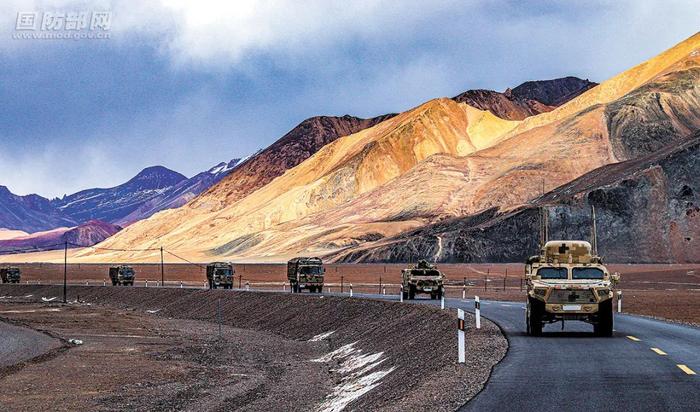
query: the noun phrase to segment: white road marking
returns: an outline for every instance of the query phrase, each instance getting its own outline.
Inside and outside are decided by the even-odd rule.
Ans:
[[[678,364],[677,367],[681,369],[684,372],[689,375],[696,375],[696,373],[691,369],[685,365],[681,364]]]
[[[650,349],[659,355],[664,356],[668,354],[658,348],[652,348],[654,347],[650,348]]]

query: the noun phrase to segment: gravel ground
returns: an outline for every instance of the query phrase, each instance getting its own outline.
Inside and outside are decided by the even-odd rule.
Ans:
[[[284,405],[285,410],[309,410],[321,402],[330,388],[328,366],[322,363],[306,362],[308,358],[321,357],[328,349],[325,344],[292,341],[270,333],[244,330],[224,325],[219,337],[218,326],[208,322],[177,320],[125,310],[117,310],[100,306],[47,304],[7,304],[0,304],[0,311],[13,310],[13,321],[84,341],[62,354],[40,363],[32,363],[3,377],[0,403],[4,410],[107,410],[112,411],[135,410],[166,411],[176,410],[209,411],[240,410],[269,410],[270,405]],[[58,311],[41,311],[48,306]]]
[[[229,346],[230,354],[266,352],[263,348],[289,347],[286,356],[296,356],[295,360],[252,358],[243,373],[260,370],[258,385],[222,400],[209,393],[230,391],[215,384],[236,385],[236,381],[225,383],[230,373],[208,376],[206,371],[184,380],[193,383],[188,391],[179,391],[183,403],[171,405],[162,401],[142,401],[146,396],[127,396],[142,403],[130,404],[115,394],[103,401],[109,406],[149,410],[184,409],[210,410],[239,408],[238,401],[251,410],[359,410],[454,410],[478,393],[488,378],[492,367],[505,355],[507,343],[497,327],[490,322],[483,322],[481,330],[467,329],[467,365],[456,365],[456,313],[425,306],[339,297],[245,292],[104,287],[70,287],[68,300],[80,299],[103,307],[154,320],[175,322],[182,341],[161,354],[162,358],[148,357],[152,362],[169,364],[182,359],[194,364],[211,365],[211,350],[202,352],[187,346],[197,328],[217,328],[217,301],[220,305],[223,327],[241,331],[240,342]],[[47,297],[60,296],[60,287],[0,285],[0,295]],[[300,387],[316,387],[309,395],[285,388],[300,374],[313,380]],[[267,345],[258,342],[255,333],[279,339]],[[182,377],[178,377],[171,385],[180,385]]]

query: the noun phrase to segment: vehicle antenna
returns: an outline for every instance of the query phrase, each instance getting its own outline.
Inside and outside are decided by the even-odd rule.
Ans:
[[[593,254],[597,256],[598,253],[597,248],[597,232],[596,219],[595,206],[591,204],[591,209],[592,225],[591,229],[592,233],[591,232],[592,244]]]

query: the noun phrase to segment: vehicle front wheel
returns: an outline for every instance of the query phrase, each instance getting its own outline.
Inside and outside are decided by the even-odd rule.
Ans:
[[[527,314],[527,324],[528,334],[532,336],[541,336],[543,327],[542,321],[543,309],[543,304],[535,299],[528,298]]]
[[[597,323],[594,324],[594,332],[597,336],[606,337],[611,337],[613,334],[613,318],[612,303],[613,299],[609,299],[604,301],[599,304],[599,307]]]
[[[409,290],[408,295],[409,300],[413,300],[415,299],[415,295],[416,291],[415,286],[410,286]]]

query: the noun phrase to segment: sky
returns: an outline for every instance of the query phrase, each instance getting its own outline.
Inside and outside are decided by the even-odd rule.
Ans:
[[[123,183],[147,166],[161,165],[191,176],[222,161],[245,156],[272,143],[304,119],[318,115],[351,115],[366,117],[405,110],[436,97],[456,95],[465,90],[483,88],[501,91],[526,81],[571,75],[599,82],[649,58],[699,31],[700,11],[695,0],[537,1],[377,1],[373,0],[237,1],[16,1],[0,2],[0,184],[19,194],[37,193],[50,198],[92,187],[108,187]],[[40,36],[58,33],[109,36],[105,38],[17,38],[20,33]],[[19,30],[19,15],[35,14],[35,27]],[[85,16],[84,28],[67,30],[68,18],[75,24],[75,16]],[[92,28],[92,18],[103,11],[111,14]]]

